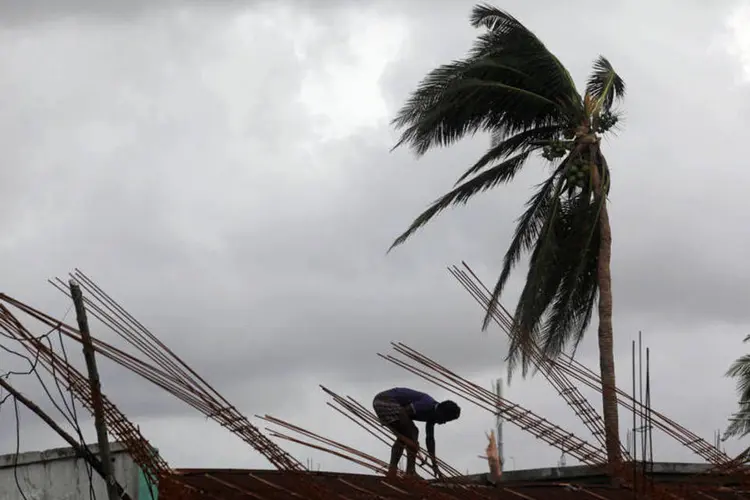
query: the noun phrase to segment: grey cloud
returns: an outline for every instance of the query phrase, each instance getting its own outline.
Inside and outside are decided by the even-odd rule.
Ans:
[[[327,22],[338,16],[341,10],[350,8],[350,4],[341,0],[300,0],[281,2],[266,0],[107,0],[100,1],[85,0],[26,0],[22,2],[11,1],[0,4],[0,24],[16,29],[30,26],[72,21],[90,24],[103,23],[135,23],[153,16],[170,16],[174,13],[197,12],[205,16],[233,14],[242,11],[265,9],[281,9],[314,15]],[[383,5],[395,5],[392,0],[385,2],[379,1],[371,3]]]
[[[204,0],[160,0],[156,1],[140,0],[129,1],[113,0],[107,0],[100,2],[88,0],[30,0],[22,2],[4,2],[0,8],[0,12],[4,24],[14,24],[41,23],[69,19],[81,19],[93,21],[135,21],[145,15],[157,12],[168,12],[182,9],[199,7],[204,9],[215,8],[240,7],[248,3],[234,0],[222,0],[209,2]]]

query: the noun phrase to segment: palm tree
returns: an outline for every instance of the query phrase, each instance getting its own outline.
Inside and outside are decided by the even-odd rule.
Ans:
[[[617,124],[619,115],[612,105],[624,96],[625,85],[604,56],[595,60],[583,97],[579,93],[568,71],[531,31],[508,13],[483,3],[472,9],[471,26],[484,29],[465,58],[433,69],[414,91],[392,123],[403,132],[395,148],[407,144],[419,157],[434,147],[450,145],[481,130],[491,134],[490,149],[461,175],[452,190],[432,203],[392,245],[391,249],[402,243],[444,209],[465,203],[474,195],[511,180],[536,153],[551,163],[550,175],[537,188],[520,218],[493,293],[491,305],[482,325],[486,329],[509,276],[522,254],[530,253],[529,273],[515,311],[515,323],[507,361],[511,372],[519,363],[525,376],[530,362],[527,347],[536,343],[551,358],[580,343],[589,324],[598,295],[600,365],[603,384],[603,412],[609,463],[620,462],[618,409],[615,389],[610,261],[611,255],[611,232],[606,200],[610,184],[609,167],[600,147],[602,135]]]
[[[731,420],[724,434],[724,439],[731,437],[743,437],[750,434],[750,354],[746,354],[733,361],[725,375],[736,380],[736,388],[739,401],[739,408],[737,412]],[[750,335],[743,340],[744,343],[750,341]]]
[[[734,361],[730,366],[725,375],[736,380],[736,389],[739,400],[738,405],[738,410],[732,417],[728,426],[721,439],[723,441],[731,437],[744,437],[750,434],[750,354],[745,354]],[[732,464],[738,466],[750,462],[750,447],[746,448],[733,459]],[[744,338],[743,343],[750,341],[750,334]]]

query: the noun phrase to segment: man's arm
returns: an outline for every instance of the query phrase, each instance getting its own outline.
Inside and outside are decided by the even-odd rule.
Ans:
[[[397,429],[401,437],[404,441],[408,448],[412,448],[418,452],[419,450],[419,443],[412,440],[411,436],[406,435],[402,434],[406,429],[408,429],[414,425],[411,416],[412,418],[411,408],[407,406],[408,407],[403,407],[399,415],[399,425]]]
[[[427,422],[425,427],[426,433],[426,444],[427,450],[430,456],[434,462],[435,453],[435,449],[434,428],[435,424],[432,422]]]
[[[434,432],[435,422],[427,422],[425,427],[426,433],[426,444],[427,450],[431,460],[434,473],[436,477],[439,477],[439,471],[436,460],[435,451],[435,443]]]

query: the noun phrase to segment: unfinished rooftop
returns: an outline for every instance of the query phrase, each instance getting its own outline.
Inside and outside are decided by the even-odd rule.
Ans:
[[[379,355],[388,362],[449,391],[492,415],[500,415],[507,422],[586,466],[505,472],[498,481],[489,480],[486,474],[467,477],[443,460],[437,460],[445,479],[438,481],[402,477],[384,478],[387,462],[294,424],[266,415],[250,420],[86,276],[78,271],[72,275],[87,295],[90,314],[111,330],[131,352],[95,337],[95,354],[133,372],[228,430],[269,461],[278,470],[252,470],[174,469],[160,456],[139,429],[106,395],[102,395],[100,408],[111,437],[122,442],[132,460],[151,483],[158,483],[160,500],[311,498],[317,500],[332,498],[520,498],[528,500],[548,498],[635,498],[639,497],[720,499],[745,495],[750,489],[750,473],[722,450],[683,427],[623,390],[616,390],[620,406],[644,419],[648,427],[666,433],[704,460],[706,464],[652,464],[647,461],[632,468],[628,451],[623,449],[624,464],[607,473],[619,486],[605,484],[607,476],[600,465],[608,461],[603,444],[602,419],[576,387],[603,388],[598,375],[571,357],[554,363],[534,352],[539,369],[591,432],[590,436],[573,434],[542,416],[471,381],[403,343],[392,343],[390,352]],[[61,386],[92,414],[94,406],[89,378],[41,340],[40,332],[57,330],[67,338],[83,344],[81,331],[16,299],[0,293],[0,327],[5,338],[15,342],[55,377]],[[327,405],[389,448],[394,437],[365,404],[321,386]],[[371,474],[347,474],[332,472],[312,472],[281,446],[282,442],[293,442],[358,464]],[[455,268],[450,271],[485,309],[489,298],[475,292],[483,289],[481,282],[469,282],[473,273]],[[507,334],[509,318],[501,309],[495,320]],[[263,430],[256,425],[259,420],[271,426]],[[429,467],[421,473],[430,478]]]

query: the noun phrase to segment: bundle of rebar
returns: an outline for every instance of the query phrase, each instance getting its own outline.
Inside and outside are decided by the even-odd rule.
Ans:
[[[401,359],[395,356],[379,354],[384,359],[415,374],[423,379],[441,387],[492,413],[500,413],[504,419],[541,440],[586,464],[597,466],[607,463],[606,456],[600,448],[565,430],[531,411],[496,394],[454,373],[435,361],[402,343],[393,342],[392,346],[395,351],[408,360]]]
[[[528,354],[537,369],[570,407],[600,444],[603,451],[606,444],[603,419],[599,413],[581,393],[576,385],[572,383],[566,374],[551,360],[542,354],[541,350],[536,346],[531,346]],[[449,271],[454,277],[460,283],[479,301],[479,296],[483,291],[473,283],[467,273],[453,266]],[[500,304],[496,321],[506,333],[512,336],[514,332],[511,327],[511,323],[507,322],[503,314],[507,314],[507,310]],[[621,451],[627,460],[629,456],[627,448],[621,444]],[[470,269],[471,276],[475,276]]]
[[[58,355],[39,338],[33,335],[4,305],[0,304],[0,329],[11,338],[15,339],[29,354],[32,359],[74,395],[93,416],[94,408],[91,389],[87,378]],[[172,481],[173,475],[171,469],[140,432],[127,418],[105,395],[101,396],[106,425],[110,430],[127,448],[146,476],[154,483],[164,484]]]
[[[261,416],[256,414],[256,417],[269,423],[293,432],[319,443],[317,444],[292,437],[277,430],[272,428],[267,428],[271,436],[325,452],[366,468],[373,472],[383,474],[387,472],[388,468],[388,464],[379,459],[354,448],[328,438],[322,436],[302,427],[290,423],[281,419],[269,415]]]
[[[138,350],[147,358],[169,375],[174,382],[175,395],[238,436],[268,459],[273,465],[282,470],[304,470],[304,466],[260,431],[224,397],[167,346],[79,269],[69,275],[78,282],[85,293],[84,298],[86,306],[90,313],[121,338]],[[61,292],[69,296],[68,290],[60,278],[49,281]]]
[[[629,411],[635,411],[638,416],[645,416],[648,412],[648,417],[654,426],[673,438],[709,462],[716,465],[729,464],[733,462],[731,458],[710,443],[661,413],[647,408],[623,390],[615,388],[619,404]],[[602,392],[602,382],[600,376],[564,352],[555,361],[544,355],[537,346],[533,346],[528,355],[542,374],[554,373],[555,377],[547,377],[571,406],[578,407],[578,403],[572,403],[566,396],[567,392],[556,386],[558,379],[566,380],[565,385],[572,386],[571,378],[598,392]],[[448,270],[451,274],[483,309],[486,313],[491,303],[491,292],[466,263],[462,262],[464,269],[453,266]],[[514,319],[507,309],[500,304],[496,304],[492,319],[509,336],[514,335]],[[593,410],[589,404],[581,415],[589,415]],[[601,433],[597,424],[596,436]],[[578,395],[573,399],[578,400]]]
[[[261,432],[240,412],[169,348],[81,271],[77,269],[69,276],[78,282],[84,293],[84,302],[89,313],[144,356],[149,363],[98,339],[94,339],[94,347],[97,352],[172,394],[237,435],[268,459],[273,465],[282,470],[304,470],[304,466]],[[1,300],[25,312],[39,321],[48,325],[57,325],[59,321],[11,297],[0,295]],[[62,333],[80,343],[81,337],[77,329],[65,324],[60,324]],[[68,297],[69,292],[63,281],[58,278],[49,282]]]

